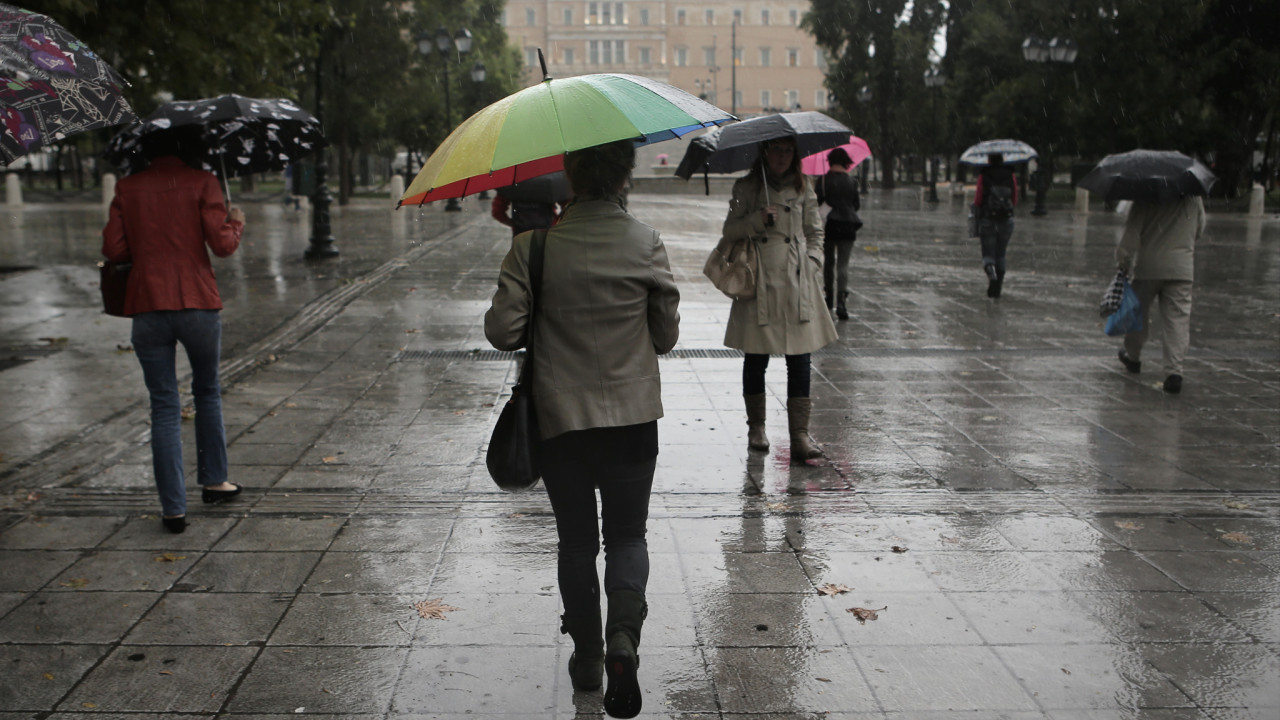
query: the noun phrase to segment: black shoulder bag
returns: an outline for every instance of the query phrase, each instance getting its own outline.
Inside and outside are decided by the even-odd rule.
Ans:
[[[532,386],[535,318],[538,310],[545,244],[546,230],[534,231],[531,242],[529,264],[532,299],[526,331],[528,340],[517,383],[512,389],[511,397],[502,410],[491,436],[486,458],[488,471],[498,487],[506,491],[516,491],[531,488],[541,477],[538,449],[540,434],[532,394]]]

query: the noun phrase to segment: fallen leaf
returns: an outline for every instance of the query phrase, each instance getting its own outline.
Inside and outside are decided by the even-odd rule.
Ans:
[[[182,556],[167,552],[155,557],[154,562],[162,562],[172,563],[181,560],[186,559],[186,556]]]
[[[322,458],[322,463],[331,463],[336,462],[338,458],[335,456],[327,456]]]
[[[55,678],[53,674],[47,672],[43,674],[43,676],[46,680],[54,680]]]
[[[164,675],[171,675],[174,674],[170,671],[159,671],[159,674]]]
[[[954,544],[959,543],[959,539],[957,538],[941,535],[940,538],[942,541],[950,544]]]
[[[181,410],[180,414],[182,420],[192,420],[195,416],[195,410],[194,406],[184,406]]]
[[[1072,674],[1069,670],[1065,668],[1061,668],[1062,672],[1067,675],[1071,675]]]
[[[1236,501],[1224,501],[1224,506],[1235,509],[1246,509],[1251,506],[1247,503]]]
[[[818,593],[824,596],[828,596],[846,593],[851,591],[853,589],[841,584],[833,584],[829,583],[818,588]]]
[[[874,620],[878,619],[878,613],[887,610],[887,606],[879,609],[870,609],[858,607],[850,608],[846,610],[857,618],[860,624],[864,624],[868,620]]]
[[[412,329],[407,329],[405,330],[405,334],[415,334],[420,332],[420,330],[410,328]]]
[[[773,511],[784,511],[788,509],[787,503],[779,502],[775,502],[766,504],[766,508]]]
[[[904,553],[908,551],[908,547],[895,545],[891,547],[891,551],[895,553],[900,553],[898,554]]]
[[[526,514],[517,512],[514,512],[507,515],[506,517],[510,519],[516,519],[526,517]]]
[[[295,408],[297,407],[297,403],[289,402],[284,404],[284,407],[289,408]]]
[[[816,680],[821,682],[825,682],[829,683],[832,682],[830,679],[822,677],[817,677]]]
[[[86,578],[73,578],[66,582],[59,583],[60,586],[72,588],[79,588],[87,586],[90,581]]]
[[[428,600],[417,602],[414,606],[418,613],[420,618],[427,619],[447,619],[444,614],[450,611],[459,610],[460,608],[446,605],[442,603],[442,598],[438,598],[433,600]]]
[[[69,341],[67,337],[41,337],[37,340],[47,343],[51,345],[56,345],[65,344]]]
[[[1115,521],[1115,526],[1122,529],[1131,530],[1139,530],[1143,529],[1143,525],[1133,521]]]
[[[40,499],[40,495],[35,492],[29,492],[26,497],[26,501],[31,502],[36,501]]]
[[[126,353],[134,351],[133,346],[126,344],[117,344],[117,351]]]
[[[1222,535],[1223,540],[1240,544],[1251,544],[1253,541],[1250,536],[1242,532],[1227,532]]]
[[[96,703],[88,702],[83,702],[82,707],[91,709],[94,708],[98,707]]]
[[[461,416],[466,414],[466,410],[456,410],[452,413],[456,416]]]

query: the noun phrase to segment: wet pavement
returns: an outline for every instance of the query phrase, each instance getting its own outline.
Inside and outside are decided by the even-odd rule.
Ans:
[[[725,196],[635,194],[633,212],[663,231],[682,292],[682,342],[662,363],[665,408],[650,525],[650,612],[641,649],[646,718],[1268,718],[1280,714],[1280,219],[1214,215],[1198,250],[1191,350],[1181,396],[1163,394],[1158,338],[1148,346],[1142,375],[1125,374],[1096,314],[1123,219],[1102,211],[1018,217],[1003,298],[990,301],[960,202],[922,205],[915,190],[869,195],[851,269],[854,293],[839,343],[814,356],[814,433],[829,457],[806,466],[789,465],[782,362],[769,371],[771,454],[747,453],[738,358],[720,345],[729,305],[699,273],[726,209]],[[0,266],[37,265],[0,279],[0,342],[11,359],[0,377],[0,719],[92,717],[564,718],[601,715],[600,694],[573,694],[564,668],[571,646],[558,632],[553,520],[543,493],[500,494],[483,469],[487,436],[515,373],[511,355],[488,350],[481,322],[509,236],[472,201],[463,214],[349,206],[334,222],[342,259],[329,265],[302,262],[309,225],[270,204],[250,205],[245,251],[215,265],[226,297],[225,405],[233,478],[248,488],[236,503],[192,507],[186,534],[166,534],[157,519],[140,374],[127,345],[129,323],[98,314],[94,272],[101,208],[40,206],[0,221]],[[443,619],[421,617],[414,604],[439,598]]]

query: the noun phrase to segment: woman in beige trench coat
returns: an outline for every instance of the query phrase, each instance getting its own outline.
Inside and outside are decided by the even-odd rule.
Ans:
[[[770,355],[784,355],[787,367],[787,408],[792,462],[801,462],[823,455],[809,433],[810,401],[810,354],[834,341],[838,336],[822,296],[823,234],[815,192],[802,174],[794,139],[789,137],[765,141],[753,170],[734,184],[729,212],[722,233],[729,240],[748,238],[755,244],[759,261],[756,298],[733,301],[724,345],[744,351],[743,390],[748,419],[748,448],[767,451],[765,375]]]

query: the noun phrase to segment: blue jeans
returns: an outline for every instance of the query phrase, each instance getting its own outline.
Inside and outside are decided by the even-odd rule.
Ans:
[[[979,233],[984,266],[991,263],[1002,274],[1006,268],[1005,254],[1014,228],[1014,219],[995,220],[983,217],[979,222]]]
[[[228,467],[225,432],[222,415],[219,374],[221,324],[219,311],[189,309],[177,311],[158,311],[143,313],[133,317],[132,344],[141,366],[150,396],[151,414],[151,441],[155,479],[164,516],[174,516],[186,513],[186,498],[183,468],[181,429],[181,407],[176,369],[176,343],[182,343],[192,368],[192,392],[196,409],[197,477],[200,485],[217,485],[227,481]]]

